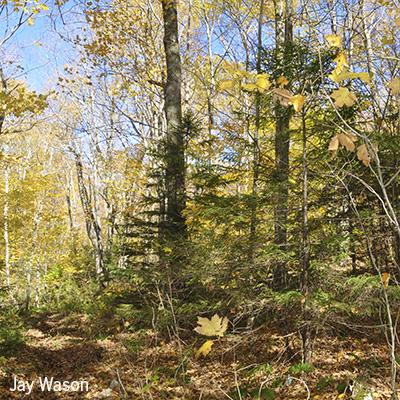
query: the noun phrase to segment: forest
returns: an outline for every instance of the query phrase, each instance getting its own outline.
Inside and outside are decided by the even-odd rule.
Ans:
[[[62,400],[66,399],[309,400],[396,400],[400,399],[400,42],[400,0],[0,0],[0,399]]]

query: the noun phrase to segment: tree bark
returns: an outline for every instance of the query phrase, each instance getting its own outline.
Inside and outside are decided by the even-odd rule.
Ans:
[[[302,210],[303,221],[302,222],[302,231],[303,259],[301,283],[301,290],[304,297],[305,301],[302,305],[303,321],[303,327],[301,330],[303,353],[303,363],[310,362],[311,354],[311,324],[312,320],[307,303],[307,298],[309,294],[309,280],[310,258],[310,247],[309,228],[308,205],[308,150],[306,116],[303,110],[302,117],[302,132],[303,152],[302,156],[303,176],[303,187]]]
[[[6,285],[9,289],[11,280],[10,273],[10,256],[9,233],[9,169],[10,168],[6,167],[4,173],[4,202],[3,213],[4,221],[3,225],[4,231],[5,253],[5,265]]]
[[[182,102],[181,98],[182,72],[178,33],[178,23],[177,0],[162,0],[164,27],[164,46],[166,58],[167,78],[164,88],[165,104],[165,111],[167,123],[166,146],[166,173],[165,177],[166,181],[167,215],[166,233],[169,240],[186,234],[186,228],[185,219],[183,213],[186,201],[185,197],[185,161],[184,138],[183,130],[181,126],[182,122]]]
[[[105,260],[103,246],[101,228],[96,218],[84,180],[83,173],[83,167],[80,155],[76,152],[74,152],[78,186],[80,198],[85,218],[87,233],[95,252],[96,272],[97,279],[100,285],[104,288],[105,282],[108,278],[108,272],[105,264]]]
[[[289,153],[290,139],[289,126],[292,112],[290,108],[277,104],[275,111],[276,126],[275,139],[275,172],[277,188],[277,193],[274,213],[275,225],[275,244],[284,252],[287,248],[287,231],[289,190],[288,186],[289,180]],[[293,39],[293,26],[292,19],[293,7],[292,0],[276,0],[275,5],[275,20],[276,52],[275,54],[277,69],[284,76],[288,75],[290,64],[290,56]],[[277,265],[274,274],[274,286],[278,289],[282,289],[286,283],[286,262],[282,259]]]

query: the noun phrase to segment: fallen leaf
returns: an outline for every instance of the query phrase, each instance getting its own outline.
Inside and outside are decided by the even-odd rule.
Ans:
[[[207,341],[203,343],[203,344],[197,351],[195,355],[195,359],[197,359],[201,357],[201,356],[206,357],[211,351],[214,341],[212,340],[207,340]]]
[[[194,330],[198,333],[205,336],[217,336],[222,337],[226,331],[228,326],[228,318],[222,318],[215,314],[211,319],[200,317],[196,318],[198,319],[197,324],[199,325]]]

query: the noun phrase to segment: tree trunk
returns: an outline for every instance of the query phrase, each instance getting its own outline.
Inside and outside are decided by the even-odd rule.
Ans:
[[[167,239],[175,239],[186,234],[186,230],[185,220],[183,213],[185,206],[185,162],[184,139],[183,130],[181,126],[182,120],[181,88],[182,82],[182,76],[180,52],[178,34],[178,23],[177,0],[162,0],[164,27],[164,45],[166,58],[167,76],[166,83],[164,87],[165,105],[165,111],[167,123],[166,148],[166,173],[167,223],[166,229]]]
[[[5,265],[6,285],[9,289],[11,280],[10,275],[10,256],[9,233],[9,169],[10,168],[6,167],[4,173],[4,179],[5,183],[4,188],[4,204],[3,213],[4,221],[3,225],[4,229],[5,255]]]
[[[257,237],[257,219],[258,197],[259,164],[260,164],[259,136],[261,117],[260,119],[261,105],[261,96],[257,91],[255,101],[255,125],[253,141],[253,166],[252,189],[251,217],[250,226],[250,234],[249,238],[250,242],[250,260],[252,265],[254,265],[254,256]],[[263,44],[262,39],[262,29],[264,9],[264,0],[260,0],[258,27],[257,60],[256,65],[257,73],[261,74],[261,65]]]
[[[87,234],[91,242],[95,253],[96,271],[97,280],[102,287],[105,287],[105,282],[108,278],[108,272],[105,265],[105,261],[103,247],[101,228],[98,222],[92,206],[84,180],[83,173],[83,167],[82,162],[78,153],[74,151],[79,193],[81,202],[85,217]]]
[[[311,354],[311,318],[307,303],[307,299],[309,292],[310,247],[309,230],[308,205],[308,164],[307,131],[305,111],[302,115],[302,130],[303,152],[302,156],[303,170],[303,187],[302,210],[303,221],[302,222],[302,230],[303,260],[301,286],[301,290],[305,300],[302,306],[303,320],[303,327],[301,331],[303,352],[303,363],[310,362]]]
[[[277,104],[275,110],[276,125],[275,140],[275,155],[277,192],[274,216],[275,222],[275,244],[284,252],[287,248],[287,236],[288,206],[289,190],[288,186],[289,180],[289,149],[290,141],[289,126],[292,112],[290,108]],[[277,70],[284,76],[288,75],[290,64],[290,56],[293,39],[293,34],[292,13],[293,7],[292,0],[277,0],[275,3],[275,17],[276,51],[275,56],[276,60]],[[274,286],[278,289],[284,288],[287,274],[285,261],[281,260],[277,264],[274,274]]]

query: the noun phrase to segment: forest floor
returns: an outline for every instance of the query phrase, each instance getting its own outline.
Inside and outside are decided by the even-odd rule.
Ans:
[[[362,377],[371,389],[375,399],[389,399],[388,384],[390,371],[385,343],[373,342],[364,338],[346,337],[327,337],[319,339],[315,344],[313,368],[303,368],[293,361],[285,361],[283,339],[278,333],[262,327],[249,334],[228,335],[216,343],[207,358],[195,360],[193,353],[202,344],[202,340],[179,340],[166,341],[149,331],[115,333],[107,336],[92,335],[87,317],[83,315],[64,316],[60,314],[42,314],[31,320],[26,335],[26,342],[12,356],[0,358],[0,399],[55,399],[205,399],[256,399],[259,388],[274,388],[262,391],[261,399],[330,399],[346,398],[338,393],[338,386],[345,384],[349,379]],[[48,376],[61,381],[88,380],[89,392],[42,392],[36,383],[31,394],[11,392],[9,388],[13,387],[14,375],[20,380],[29,381]]]

